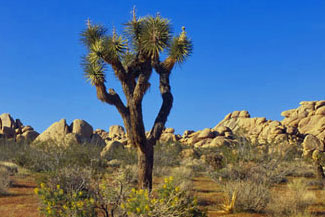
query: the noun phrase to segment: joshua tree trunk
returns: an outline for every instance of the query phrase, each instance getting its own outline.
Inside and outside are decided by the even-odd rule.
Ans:
[[[82,40],[86,46],[88,54],[84,59],[83,65],[86,77],[96,88],[97,94],[97,98],[103,102],[115,106],[122,117],[128,137],[128,143],[137,148],[138,162],[138,176],[139,188],[146,188],[150,191],[152,188],[152,175],[154,159],[154,146],[159,139],[162,133],[173,104],[173,99],[169,79],[172,70],[176,63],[183,63],[192,51],[192,41],[186,36],[185,27],[182,27],[182,31],[178,36],[172,37],[169,20],[162,18],[158,13],[156,17],[148,16],[142,19],[138,19],[135,14],[135,10],[133,10],[132,20],[126,24],[126,33],[131,37],[125,38],[118,35],[114,29],[112,35],[107,35],[104,27],[100,25],[92,25],[88,19],[87,28],[82,34]],[[152,127],[149,134],[146,135],[143,119],[142,110],[142,100],[150,85],[149,81],[154,68],[159,76],[159,88],[162,99],[161,107]],[[105,71],[107,65],[110,65],[114,72],[116,78],[120,81],[126,100],[126,105],[121,99],[119,95],[112,89],[107,90],[106,86]],[[160,61],[160,55],[165,49],[167,52],[167,57],[164,61]]]
[[[147,150],[146,148],[144,153],[139,147],[138,150],[138,187],[141,188],[148,189],[150,192],[152,188],[152,176],[154,159],[154,155],[153,146],[149,144],[148,143]]]

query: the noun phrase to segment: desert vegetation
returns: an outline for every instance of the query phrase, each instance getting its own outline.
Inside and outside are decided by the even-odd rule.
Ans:
[[[262,216],[314,216],[322,214],[325,207],[323,201],[325,193],[323,183],[316,178],[316,172],[312,161],[302,159],[300,150],[288,150],[284,156],[282,152],[269,154],[258,150],[256,146],[246,141],[241,144],[235,144],[231,147],[203,149],[195,148],[173,142],[167,143],[158,143],[155,148],[159,155],[155,155],[154,179],[152,193],[144,189],[138,189],[137,149],[131,147],[117,149],[104,157],[100,155],[101,148],[90,144],[72,144],[68,147],[62,148],[53,148],[53,144],[36,144],[18,143],[2,139],[0,156],[1,162],[8,162],[1,164],[1,189],[2,195],[0,199],[10,195],[10,183],[17,181],[21,177],[32,177],[35,183],[34,194],[38,201],[40,215],[45,216],[182,216],[221,216],[236,213],[240,215],[248,214]]]
[[[68,217],[180,217],[246,216],[304,217],[325,215],[325,143],[324,125],[325,121],[325,101],[302,102],[299,108],[283,112],[284,120],[280,122],[258,118],[251,118],[248,111],[235,111],[229,114],[213,128],[206,128],[196,132],[188,130],[182,135],[175,134],[175,130],[165,126],[173,104],[170,79],[175,66],[184,63],[191,54],[193,46],[184,26],[177,35],[173,36],[171,22],[159,14],[152,16],[138,17],[133,9],[131,20],[124,25],[123,34],[119,34],[114,27],[111,34],[103,25],[94,24],[88,19],[86,28],[81,34],[81,39],[86,51],[82,64],[86,78],[96,89],[97,98],[102,102],[114,106],[122,117],[124,127],[116,125],[110,127],[109,132],[101,129],[95,129],[85,120],[76,119],[70,124],[64,119],[54,123],[46,130],[40,134],[31,127],[5,113],[0,116],[0,215],[13,217],[22,216],[16,209],[25,216]],[[159,80],[159,90],[162,100],[161,106],[150,130],[146,131],[143,119],[142,102],[145,95],[151,86],[150,80],[153,73],[157,73]],[[124,96],[122,97],[113,89],[107,87],[106,75],[108,66],[112,69],[115,77],[121,85]],[[35,201],[31,211],[23,206],[26,201]]]

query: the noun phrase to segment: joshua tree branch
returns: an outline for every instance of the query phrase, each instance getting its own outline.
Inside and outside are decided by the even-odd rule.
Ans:
[[[116,107],[121,115],[123,115],[123,117],[128,115],[128,108],[125,106],[120,97],[113,89],[109,89],[109,92],[107,92],[106,87],[104,83],[94,85],[96,86],[97,97],[100,101],[105,102]]]
[[[171,92],[170,82],[169,81],[169,77],[171,72],[169,67],[165,67],[164,62],[163,63],[159,63],[155,65],[155,69],[159,75],[160,84],[159,87],[160,91],[163,101],[159,112],[156,118],[153,126],[150,132],[149,139],[150,144],[155,144],[157,140],[159,140],[160,137],[167,121],[167,118],[171,110],[173,103],[173,96]]]
[[[140,69],[141,71],[138,77],[133,93],[134,102],[137,104],[141,103],[144,95],[150,86],[149,80],[151,76],[152,72],[152,68],[151,63],[147,61],[148,62],[141,64]]]

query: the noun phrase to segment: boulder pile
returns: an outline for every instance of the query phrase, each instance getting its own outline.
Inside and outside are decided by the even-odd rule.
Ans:
[[[304,140],[302,144],[303,148],[304,155],[308,156],[312,156],[314,152],[316,153],[325,151],[325,100],[320,101],[304,101],[300,103],[300,107],[282,112],[281,115],[285,117],[281,122],[285,126],[297,129],[304,138]]]
[[[251,143],[259,145],[272,144],[280,144],[283,146],[287,146],[299,144],[301,138],[298,129],[295,127],[287,126],[280,122],[276,121],[268,120],[264,117],[251,118],[249,113],[246,111],[234,111],[226,116],[214,129],[221,127],[227,127],[238,135],[242,136],[248,139]]]
[[[14,120],[11,116],[11,115],[7,113],[4,113],[0,115],[0,138],[13,139],[11,140],[18,141],[32,141],[40,134],[34,130],[31,126],[27,125],[26,126],[18,119]]]
[[[59,121],[54,123],[42,133],[35,139],[34,143],[53,142],[59,146],[68,146],[71,144],[77,144],[88,143],[101,146],[104,146],[105,144],[104,140],[97,134],[93,132],[93,128],[90,124],[83,120],[77,119],[73,121],[69,126],[64,118]]]

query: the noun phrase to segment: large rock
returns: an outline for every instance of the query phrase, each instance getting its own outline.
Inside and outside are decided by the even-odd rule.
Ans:
[[[65,119],[61,119],[60,121],[53,124],[41,134],[36,138],[35,143],[42,142],[46,142],[51,141],[56,143],[57,145],[66,147],[71,144],[94,143],[103,145],[104,141],[100,138],[92,135],[94,135],[92,126],[85,121],[77,119],[73,121],[69,128]],[[23,130],[24,132],[24,127]]]
[[[112,160],[114,156],[111,156],[115,153],[114,152],[119,150],[120,149],[124,149],[124,145],[121,143],[117,141],[109,141],[105,147],[102,151],[100,155],[101,155],[101,157],[106,159],[108,160]]]
[[[111,127],[110,125],[109,132],[109,137],[113,139],[117,138],[118,139],[124,138],[125,136],[125,131],[123,127],[119,125],[112,125]]]
[[[79,135],[81,137],[85,138],[90,139],[93,133],[93,128],[90,124],[83,120],[77,119],[75,119],[72,123],[70,127],[71,130],[72,128],[72,133]]]
[[[309,151],[314,150],[318,150],[323,152],[325,151],[324,146],[324,144],[315,136],[311,135],[307,135],[304,140],[302,144],[304,150]]]
[[[29,141],[30,142],[35,140],[39,135],[39,133],[33,130],[28,130],[30,131],[26,131],[21,134],[21,135],[25,141]]]
[[[45,142],[52,141],[58,143],[58,145],[64,145],[65,143],[65,136],[69,133],[70,133],[69,127],[67,124],[65,119],[61,119],[60,121],[54,123],[36,138],[35,142]]]
[[[16,137],[16,133],[15,129],[5,126],[2,128],[2,134],[3,134],[5,138],[10,139],[15,139]]]
[[[2,124],[2,130],[5,127],[13,129],[15,129],[15,122],[13,118],[12,118],[10,114],[6,113],[4,113],[0,115],[0,117]]]
[[[163,133],[160,138],[159,141],[164,143],[165,142],[176,142],[178,140],[176,135],[175,135],[172,133]]]

